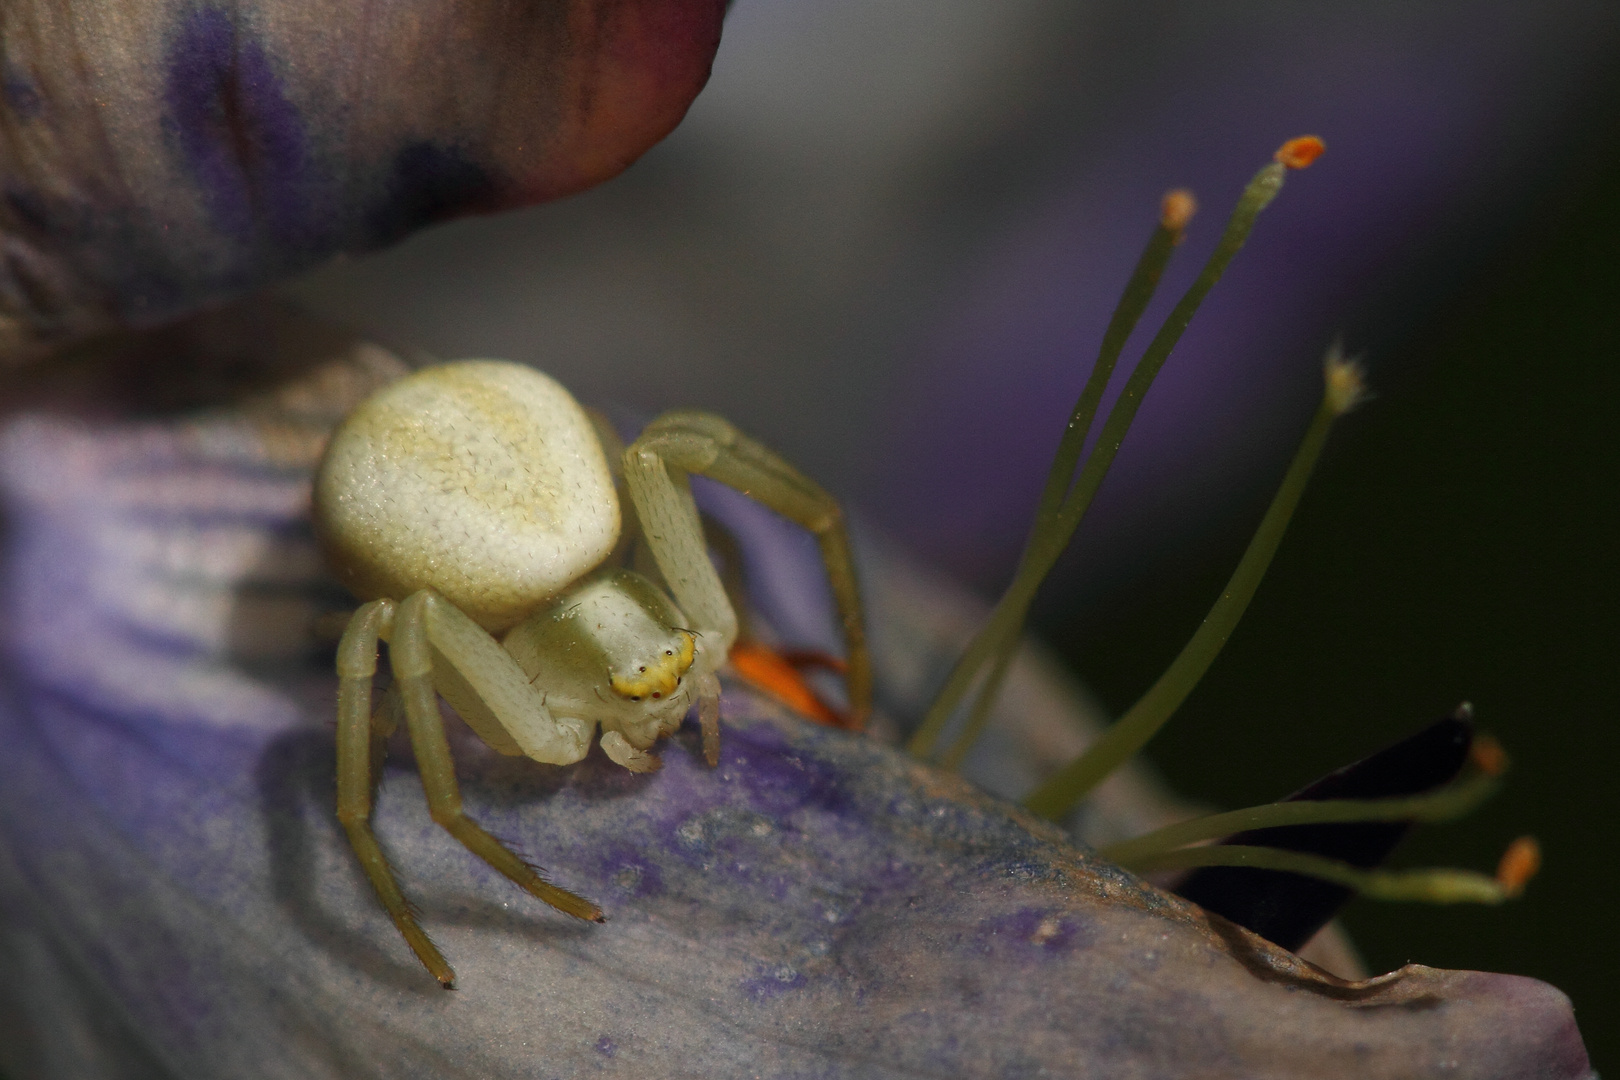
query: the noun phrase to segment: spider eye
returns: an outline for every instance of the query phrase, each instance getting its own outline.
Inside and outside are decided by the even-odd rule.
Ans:
[[[658,692],[654,691],[650,696],[654,699],[660,699],[662,695]]]
[[[669,656],[674,656],[673,651],[667,649],[664,651],[664,655]]]
[[[639,702],[642,699],[640,695],[634,695],[629,699],[635,702]]]
[[[645,666],[640,666],[638,669],[639,672],[643,673],[647,670]]]

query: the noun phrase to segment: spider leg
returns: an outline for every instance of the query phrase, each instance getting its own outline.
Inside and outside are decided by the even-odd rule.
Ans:
[[[452,758],[433,689],[432,656],[428,640],[429,605],[451,607],[425,589],[412,595],[399,606],[390,643],[393,668],[404,705],[408,728],[432,819],[484,861],[531,894],[563,912],[585,920],[600,922],[606,919],[596,904],[541,879],[538,871],[464,814]]]
[[[675,448],[666,440],[651,440],[645,432],[623,455],[627,485],[646,544],[674,598],[690,623],[705,639],[719,638],[718,654],[722,658],[736,639],[738,621],[720,578],[708,556],[704,533],[686,476],[685,460],[669,452]]]
[[[635,747],[617,730],[604,732],[599,742],[607,756],[617,764],[634,773],[648,773],[658,771],[662,766],[661,759]]]
[[[842,509],[827,492],[767,447],[739,432],[727,421],[710,413],[668,412],[654,421],[624,453],[626,482],[654,556],[679,605],[695,620],[714,619],[709,625],[722,632],[728,649],[736,636],[736,619],[704,547],[702,532],[686,479],[688,473],[705,475],[737,490],[809,530],[817,539],[841,621],[848,658],[846,681],[851,707],[851,729],[863,727],[871,706],[872,672],[865,637],[863,611]]]
[[[362,606],[353,616],[338,646],[339,701],[337,735],[337,813],[362,868],[387,912],[422,964],[447,990],[454,985],[454,971],[416,921],[371,827],[374,784],[373,762],[378,740],[372,721],[372,679],[376,671],[379,635],[388,630],[396,615],[393,602],[378,599]]]
[[[588,752],[595,725],[579,718],[554,715],[512,655],[465,613],[430,588],[420,591],[421,623],[429,648],[429,665],[435,655],[447,662],[450,670],[436,670],[431,674],[436,687],[483,740],[499,752],[524,755],[544,763],[565,765],[580,761]]]
[[[711,671],[700,678],[697,688],[699,717],[703,751],[707,762],[712,767],[718,766],[720,751],[720,705],[721,687],[715,675]]]

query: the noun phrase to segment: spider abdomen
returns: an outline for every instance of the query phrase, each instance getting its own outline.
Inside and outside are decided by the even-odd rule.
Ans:
[[[382,390],[353,411],[334,434],[315,478],[315,519],[332,565],[356,596],[402,598],[430,586],[491,632],[509,627],[606,558],[619,536],[620,512],[609,468],[590,420],[564,387],[539,371],[516,363],[474,360],[422,370]]]

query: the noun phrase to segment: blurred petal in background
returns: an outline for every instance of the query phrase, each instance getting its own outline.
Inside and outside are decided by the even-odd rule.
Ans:
[[[719,33],[724,0],[569,0],[545,5],[429,0],[375,6],[308,0],[148,0],[139,4],[21,0],[0,10],[0,238],[0,352],[11,357],[119,325],[152,325],[343,254],[369,250],[449,215],[528,204],[586,188],[619,172],[676,124],[707,77]]]

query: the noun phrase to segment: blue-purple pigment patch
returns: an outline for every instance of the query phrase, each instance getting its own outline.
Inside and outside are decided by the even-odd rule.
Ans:
[[[984,948],[991,949],[1013,947],[1030,949],[1056,955],[1084,949],[1091,945],[1094,935],[1092,930],[1072,912],[1062,912],[1033,907],[1020,909],[1010,914],[987,919],[978,928]]]
[[[760,965],[755,968],[753,975],[741,983],[741,988],[745,995],[756,1001],[768,1000],[789,992],[804,988],[808,983],[803,973],[788,965]]]
[[[738,781],[747,788],[750,806],[767,813],[784,814],[803,808],[810,808],[840,816],[853,810],[852,800],[835,768],[806,752],[804,747],[791,745],[780,733],[766,725],[759,725],[742,732],[730,732],[722,738],[722,765],[735,765]]]
[[[32,80],[26,74],[8,64],[0,75],[0,91],[7,107],[14,116],[25,121],[34,119],[43,112],[44,100]]]
[[[656,897],[664,892],[663,876],[658,864],[638,849],[626,845],[612,848],[599,856],[599,876],[625,898],[641,898]]]
[[[218,7],[203,7],[188,14],[173,39],[166,59],[165,126],[172,134],[189,173],[200,186],[209,212],[220,232],[242,243],[268,242],[305,253],[329,248],[333,243],[323,222],[325,178],[318,174],[303,119],[288,94],[270,53],[239,16]]]

